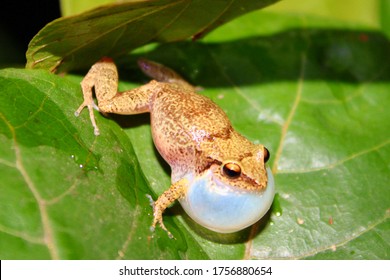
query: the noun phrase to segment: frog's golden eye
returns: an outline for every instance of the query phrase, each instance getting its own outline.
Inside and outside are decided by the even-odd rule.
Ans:
[[[225,176],[229,178],[236,178],[240,176],[241,174],[241,168],[237,163],[231,162],[227,162],[229,163],[225,163],[222,168],[222,171]]]
[[[270,153],[268,149],[264,147],[264,163],[265,163],[269,160],[270,156]]]

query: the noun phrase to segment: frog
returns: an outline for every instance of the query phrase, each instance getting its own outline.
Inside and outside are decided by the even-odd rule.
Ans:
[[[88,109],[90,120],[96,136],[101,134],[93,114],[95,109],[104,115],[109,113],[127,115],[150,113],[151,132],[154,144],[158,152],[171,168],[171,186],[159,196],[156,201],[152,200],[153,218],[150,229],[154,232],[157,224],[172,238],[172,234],[163,223],[163,212],[177,200],[191,219],[211,231],[219,233],[231,233],[240,231],[253,225],[267,213],[273,201],[275,192],[273,174],[266,164],[270,157],[270,151],[263,145],[254,143],[235,130],[226,113],[211,99],[199,93],[199,88],[191,84],[175,71],[159,63],[143,58],[138,59],[138,65],[143,72],[153,80],[135,89],[118,92],[118,70],[112,58],[104,57],[92,66],[81,82],[83,101],[74,114],[78,117],[84,108]]]

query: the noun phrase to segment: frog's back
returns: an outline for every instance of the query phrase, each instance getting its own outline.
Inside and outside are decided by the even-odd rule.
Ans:
[[[150,110],[151,116],[151,122],[154,141],[158,150],[167,162],[170,163],[181,158],[187,158],[194,154],[197,146],[204,142],[213,140],[215,137],[222,138],[228,137],[232,130],[231,124],[223,110],[208,98],[188,89],[172,84],[162,83],[161,90],[155,93]]]

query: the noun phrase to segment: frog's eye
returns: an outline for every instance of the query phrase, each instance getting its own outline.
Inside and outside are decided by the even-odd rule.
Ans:
[[[225,176],[229,178],[236,178],[240,176],[241,174],[241,168],[237,163],[231,162],[227,162],[229,163],[225,163],[222,167],[222,171]]]
[[[264,163],[265,163],[269,160],[270,156],[270,153],[268,149],[264,147]]]

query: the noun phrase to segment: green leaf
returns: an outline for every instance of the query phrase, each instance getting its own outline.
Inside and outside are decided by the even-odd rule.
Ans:
[[[80,1],[76,0],[60,0],[61,14],[64,16],[68,16],[87,11],[87,10],[103,5],[117,2],[117,0],[86,0]]]
[[[293,17],[271,13],[257,12],[225,25],[200,42],[185,42],[162,45],[140,54],[174,68],[191,82],[204,88],[201,93],[210,97],[226,111],[236,129],[253,141],[263,143],[271,152],[270,166],[275,174],[277,194],[270,213],[253,227],[233,235],[218,235],[196,226],[176,204],[164,217],[167,226],[177,239],[171,241],[159,227],[154,238],[150,239],[151,208],[145,194],[152,194],[154,198],[170,186],[169,169],[155,150],[151,139],[148,115],[114,117],[110,119],[97,116],[101,136],[95,137],[86,111],[78,119],[72,114],[82,101],[80,86],[81,76],[58,77],[41,70],[0,70],[0,170],[2,180],[0,184],[0,258],[131,259],[390,259],[390,196],[389,179],[390,159],[390,60],[390,43],[382,33],[305,16]],[[134,87],[147,80],[135,66],[136,54],[120,61],[121,90]]]
[[[388,16],[388,15],[390,12],[390,2],[387,0],[381,0],[380,3],[380,10],[379,8],[380,14],[380,21],[381,27],[384,32],[388,37],[389,39],[390,35],[390,20]]]
[[[334,20],[364,24],[373,27],[379,27],[379,16],[381,12],[381,1],[388,1],[386,0],[372,0],[368,1],[364,0],[345,0],[341,1],[337,0],[319,0],[315,1],[300,1],[298,6],[296,1],[282,1],[277,5],[275,5],[268,10],[301,14],[309,14],[318,16],[330,20]]]
[[[144,0],[142,1],[129,1],[125,3],[103,6],[76,16],[59,18],[45,26],[32,40],[27,51],[27,68],[35,68],[48,69],[53,72],[89,66],[104,56],[116,57],[151,42],[168,42],[184,40],[190,37],[194,40],[201,37],[222,24],[238,16],[266,6],[278,0],[242,0],[238,1],[232,0],[228,1],[224,0],[213,1],[199,0],[192,1],[188,0],[158,0],[150,1]]]
[[[154,194],[146,182],[128,138],[118,126],[101,123],[107,133],[102,137],[92,136],[87,119],[78,119],[73,115],[74,107],[80,100],[80,89],[78,84],[53,75],[45,71],[19,70],[10,69],[1,71],[0,78],[1,105],[0,118],[0,136],[2,144],[0,151],[1,178],[0,251],[1,258],[12,259],[106,259],[125,258],[148,259],[166,258],[173,259],[189,257],[188,253],[194,250],[197,257],[206,257],[199,246],[179,232],[176,226],[170,225],[177,239],[171,241],[164,234],[157,238],[150,240],[151,208],[146,194]]]

